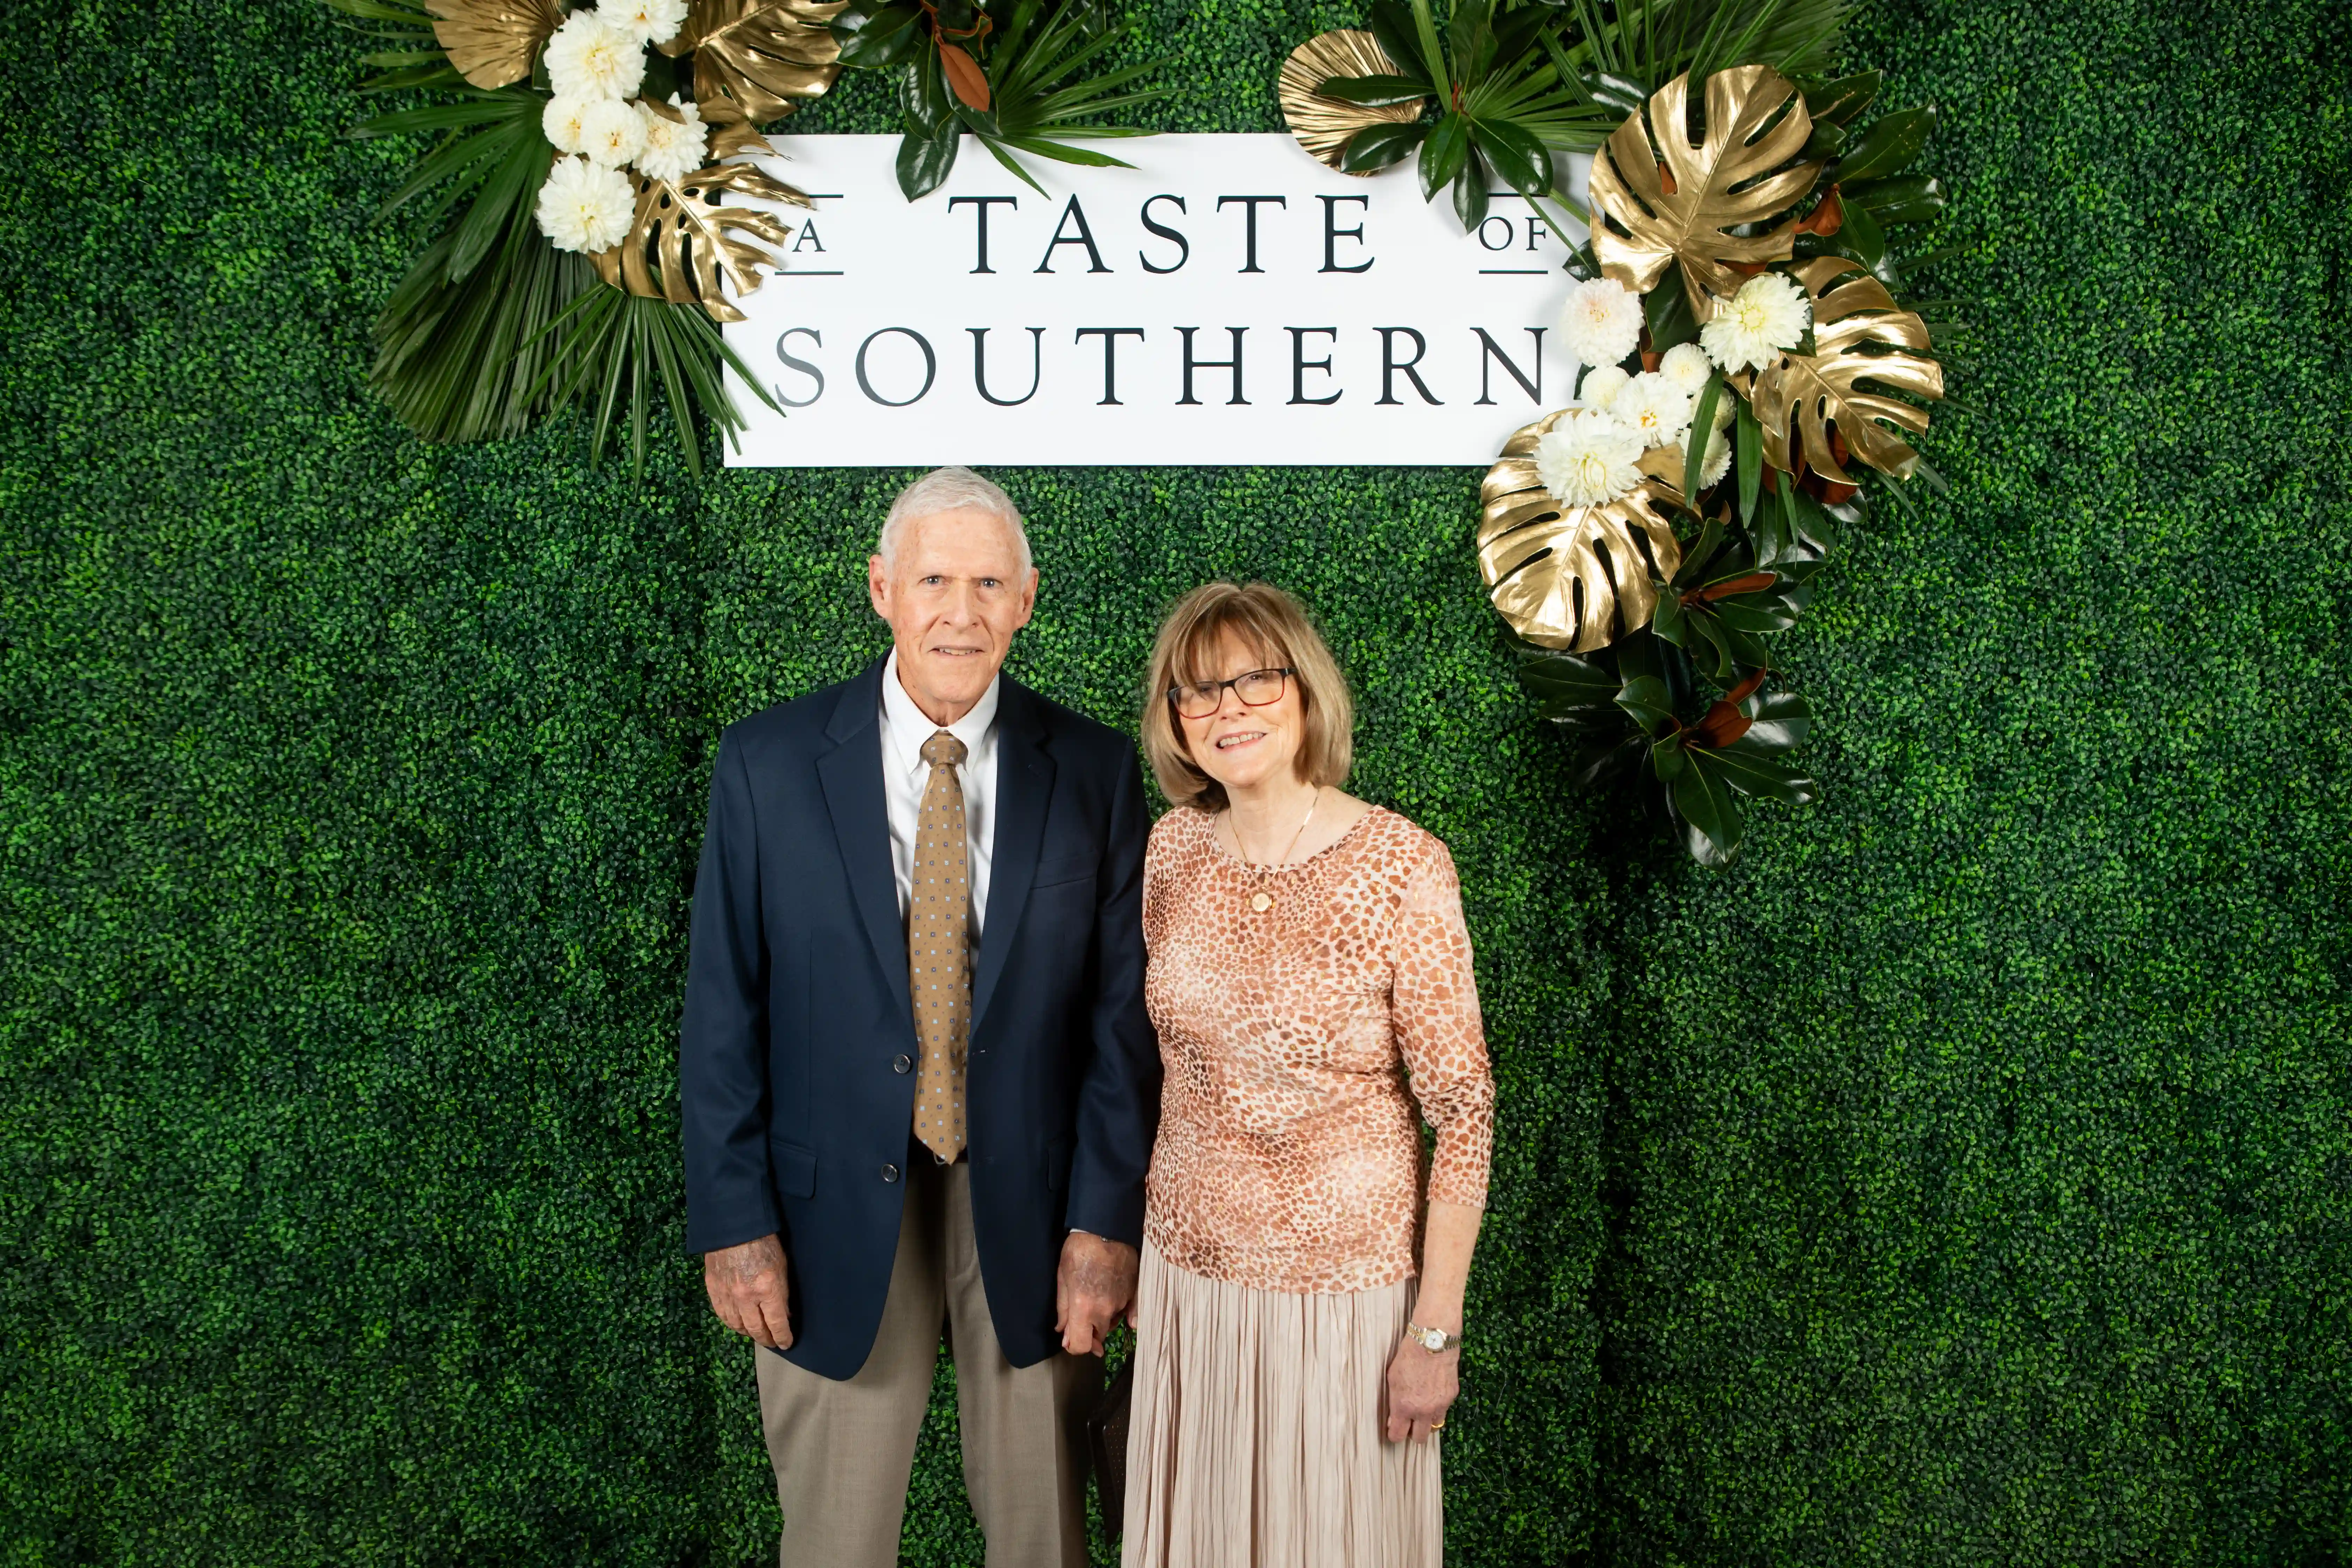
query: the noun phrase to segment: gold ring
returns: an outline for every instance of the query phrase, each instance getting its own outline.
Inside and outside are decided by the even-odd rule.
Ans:
[[[1445,1424],[1445,1420],[1442,1418],[1431,1423],[1430,1429],[1433,1431],[1442,1430]]]

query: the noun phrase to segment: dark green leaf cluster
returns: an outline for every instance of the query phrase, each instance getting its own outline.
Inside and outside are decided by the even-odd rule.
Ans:
[[[1120,159],[1072,142],[1142,134],[1139,128],[1102,123],[1100,117],[1139,108],[1165,96],[1165,89],[1137,85],[1154,69],[1151,62],[1133,62],[1087,77],[1082,73],[1129,39],[1131,29],[1116,22],[1108,0],[1000,0],[993,11],[984,0],[853,0],[832,25],[845,68],[889,72],[897,81],[904,130],[896,166],[900,189],[912,201],[946,182],[965,133],[971,133],[1006,169],[1041,194],[1044,190],[1013,154],[1019,153],[1083,166],[1132,167]]]
[[[1862,491],[1811,474],[1793,476],[1767,467],[1761,426],[1751,405],[1717,373],[1697,397],[1679,488],[1692,538],[1672,579],[1658,584],[1655,617],[1591,658],[1527,648],[1518,679],[1579,746],[1571,775],[1580,786],[1608,784],[1638,771],[1654,781],[1692,858],[1716,870],[1736,860],[1745,831],[1741,796],[1811,805],[1818,788],[1778,756],[1802,738],[1811,715],[1801,697],[1763,689],[1774,665],[1764,637],[1793,628],[1842,527],[1862,525]],[[1806,202],[1826,232],[1800,235],[1800,256],[1843,255],[1899,289],[1911,271],[1889,250],[1885,226],[1930,221],[1943,212],[1942,187],[1932,178],[1897,178],[1922,152],[1936,121],[1932,109],[1901,110],[1870,122],[1847,144],[1843,130],[1875,100],[1882,79],[1876,71],[1837,79],[1805,89],[1824,164]],[[1675,266],[1643,299],[1646,323],[1637,355],[1652,358],[1700,336]],[[1715,486],[1703,484],[1707,432],[1727,399],[1732,407],[1732,462]],[[1597,271],[1589,243],[1571,258],[1571,268],[1587,277]],[[1891,482],[1873,487],[1900,499]]]
[[[644,468],[655,385],[665,391],[680,452],[691,473],[701,473],[703,420],[730,441],[745,422],[723,386],[722,367],[732,365],[756,397],[777,407],[699,306],[637,296],[603,284],[586,258],[556,250],[536,224],[536,201],[556,154],[541,126],[548,98],[542,64],[531,81],[487,91],[466,85],[435,39],[428,12],[408,0],[321,0],[351,31],[404,47],[367,54],[362,63],[392,68],[361,84],[362,94],[434,92],[431,100],[370,118],[349,132],[357,140],[435,134],[437,140],[381,205],[380,219],[406,209],[433,234],[375,318],[372,385],[401,421],[425,441],[461,443],[516,437],[579,401],[591,409],[587,458],[594,468],[614,434],[625,430],[633,469]],[[649,54],[646,88],[691,79],[691,52],[681,61]]]
[[[1680,75],[1762,61],[1794,78],[1812,72],[1833,57],[1848,0],[1733,0],[1711,5],[1670,0],[1459,0],[1440,29],[1429,0],[1374,0],[1365,22],[1401,74],[1328,79],[1316,89],[1324,96],[1370,107],[1426,100],[1432,111],[1412,123],[1378,123],[1352,136],[1341,154],[1340,168],[1362,174],[1385,168],[1416,153],[1424,198],[1448,189],[1465,232],[1484,220],[1495,179],[1543,210],[1541,201],[1575,205],[1556,184],[1553,151],[1595,149],[1655,88]]]

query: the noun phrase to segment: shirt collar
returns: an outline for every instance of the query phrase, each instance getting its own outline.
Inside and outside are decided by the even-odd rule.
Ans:
[[[899,681],[898,658],[895,647],[890,654],[882,675],[882,713],[884,727],[892,755],[902,773],[922,768],[921,748],[940,728],[920,710]],[[965,744],[968,760],[979,751],[983,740],[992,729],[999,707],[1002,676],[994,677],[974,707],[946,730]]]

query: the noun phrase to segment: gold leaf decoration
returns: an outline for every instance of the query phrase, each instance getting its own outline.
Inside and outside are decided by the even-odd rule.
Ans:
[[[1795,219],[1747,237],[1728,232],[1737,226],[1763,224],[1811,192],[1822,165],[1813,162],[1780,169],[1804,148],[1812,125],[1799,89],[1768,66],[1753,65],[1713,73],[1706,79],[1706,136],[1695,144],[1688,132],[1686,75],[1674,79],[1649,99],[1647,131],[1638,111],[1615,131],[1593,166],[1589,184],[1595,203],[1623,232],[1596,222],[1591,239],[1602,272],[1637,294],[1649,290],[1672,262],[1680,261],[1686,298],[1700,322],[1712,319],[1715,298],[1734,294],[1744,277],[1732,264],[1754,267],[1791,257]]]
[[[1308,153],[1336,170],[1346,142],[1360,131],[1377,123],[1408,123],[1419,116],[1427,100],[1375,109],[1318,96],[1314,89],[1328,78],[1401,74],[1401,68],[1385,54],[1370,31],[1340,29],[1319,34],[1293,49],[1278,73],[1278,98],[1287,125]],[[1379,171],[1356,171],[1365,176]]]
[[[491,90],[530,78],[539,48],[563,20],[559,0],[425,0],[425,8],[434,18],[435,37],[461,76],[473,87]]]
[[[1587,653],[1650,621],[1657,598],[1652,574],[1669,580],[1680,563],[1680,549],[1663,508],[1680,504],[1679,489],[1657,475],[1669,465],[1662,451],[1646,456],[1643,467],[1652,477],[1618,500],[1598,506],[1564,508],[1543,487],[1534,458],[1537,441],[1571,411],[1562,409],[1516,432],[1484,480],[1478,545],[1480,568],[1496,608],[1520,637],[1543,647]]]
[[[824,95],[839,75],[838,47],[828,26],[845,7],[846,0],[691,0],[688,26],[660,49],[675,57],[692,49],[695,58],[695,94],[705,120],[713,125],[713,157],[740,149],[741,142],[721,151],[719,139],[789,115],[801,100]]]
[[[810,206],[806,195],[749,164],[709,165],[675,183],[637,178],[638,197],[631,230],[621,243],[591,258],[605,283],[642,296],[701,306],[716,321],[737,321],[745,318],[723,295],[722,278],[731,278],[739,293],[751,292],[763,281],[756,268],[782,265],[769,251],[734,234],[746,234],[779,248],[793,231],[772,213],[751,206],[720,205],[723,193]]]
[[[1809,262],[1794,274],[1812,297],[1814,354],[1788,354],[1757,377],[1752,405],[1761,423],[1764,460],[1784,472],[1796,472],[1790,451],[1791,435],[1801,440],[1803,462],[1826,479],[1844,485],[1854,482],[1835,459],[1827,426],[1832,423],[1850,455],[1896,479],[1907,479],[1917,468],[1918,453],[1887,425],[1916,435],[1928,428],[1928,413],[1904,400],[1858,390],[1864,380],[1920,397],[1937,400],[1944,395],[1940,366],[1921,355],[1931,346],[1927,326],[1916,313],[1900,310],[1882,283],[1847,259],[1827,256]],[[1865,345],[1881,345],[1889,352],[1867,352]]]

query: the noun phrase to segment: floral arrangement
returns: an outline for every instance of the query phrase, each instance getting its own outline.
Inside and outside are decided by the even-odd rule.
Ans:
[[[775,210],[810,202],[743,156],[774,151],[760,130],[828,90],[845,67],[897,72],[908,130],[898,177],[910,200],[944,181],[965,130],[1026,180],[1013,152],[1088,164],[1118,162],[1071,140],[1138,133],[1095,119],[1155,95],[1132,86],[1148,67],[1129,67],[1087,80],[1076,74],[1122,38],[1098,0],[614,0],[567,10],[563,0],[324,0],[374,44],[362,92],[424,95],[427,101],[368,120],[353,134],[437,138],[383,205],[384,216],[415,204],[438,230],[377,318],[372,385],[415,434],[429,441],[469,441],[519,434],[577,402],[591,407],[591,463],[625,426],[634,463],[643,465],[654,391],[666,398],[688,468],[700,473],[698,409],[732,440],[744,426],[724,386],[727,365],[768,407],[781,409],[724,342],[719,324],[743,318],[730,298],[756,289],[794,231]]]
[[[1719,868],[1738,855],[1746,798],[1807,804],[1817,785],[1784,760],[1811,725],[1803,698],[1774,688],[1769,637],[1795,625],[1841,530],[1862,523],[1864,481],[1900,504],[1907,481],[1940,482],[1914,446],[1945,385],[1908,280],[1939,256],[1898,259],[1887,230],[1934,219],[1946,203],[1937,180],[1906,175],[1934,127],[1932,109],[1865,119],[1879,74],[1827,75],[1842,11],[1834,0],[1727,0],[1713,6],[1629,0],[1608,8],[1459,0],[1441,37],[1426,0],[1380,0],[1369,33],[1323,35],[1295,52],[1282,87],[1293,130],[1311,153],[1349,172],[1375,172],[1417,150],[1424,195],[1450,187],[1465,228],[1482,219],[1488,170],[1537,206],[1573,214],[1588,233],[1572,246],[1559,337],[1580,366],[1573,402],[1515,433],[1484,481],[1477,545],[1483,580],[1524,650],[1520,682],[1580,743],[1573,773],[1580,785],[1646,776],[1697,861]],[[1589,208],[1558,185],[1552,151],[1593,151]]]

